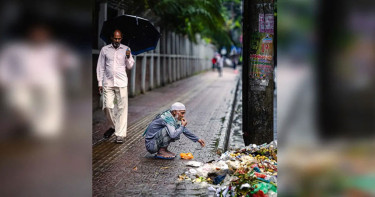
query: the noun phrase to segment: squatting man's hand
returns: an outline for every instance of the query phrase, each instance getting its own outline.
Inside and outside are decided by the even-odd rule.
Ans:
[[[198,141],[201,145],[203,148],[205,146],[205,142],[201,139],[198,140]]]
[[[184,126],[188,125],[187,124],[187,122],[185,118],[182,118],[181,120],[181,124]]]

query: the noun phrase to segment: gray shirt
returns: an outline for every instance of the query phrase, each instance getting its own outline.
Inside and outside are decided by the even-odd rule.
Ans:
[[[182,133],[188,138],[194,142],[196,142],[200,139],[186,128],[186,127],[181,125],[180,127],[176,128],[175,127],[168,124],[159,116],[157,116],[149,125],[145,134],[145,142],[146,148],[148,151],[150,147],[154,147],[155,140],[153,140],[155,136],[159,131],[163,129],[167,129],[167,132],[171,138],[172,139],[179,139]]]

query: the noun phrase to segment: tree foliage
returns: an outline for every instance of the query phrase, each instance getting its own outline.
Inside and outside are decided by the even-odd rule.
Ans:
[[[178,33],[186,35],[194,42],[196,42],[196,34],[200,34],[205,39],[212,42],[217,45],[230,45],[231,41],[228,32],[227,32],[225,20],[222,14],[222,4],[221,0],[148,0],[148,4],[155,15],[159,16],[161,25]]]
[[[187,35],[190,40],[197,43],[196,36],[199,33],[203,39],[218,46],[230,46],[234,43],[231,38],[230,27],[227,23],[225,15],[227,10],[223,5],[224,0],[127,0],[125,13],[134,15],[138,15],[152,20],[157,25],[182,35]]]

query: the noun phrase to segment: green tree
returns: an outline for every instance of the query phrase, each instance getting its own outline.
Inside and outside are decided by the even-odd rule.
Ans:
[[[139,15],[152,20],[157,25],[166,28],[166,29],[183,35],[187,35],[191,41],[196,42],[196,34],[200,34],[203,39],[218,46],[225,46],[229,47],[233,44],[233,40],[231,38],[230,26],[228,26],[227,17],[225,17],[227,10],[223,5],[223,0],[145,0],[141,1],[129,0],[126,5],[127,5],[126,13],[135,15]]]

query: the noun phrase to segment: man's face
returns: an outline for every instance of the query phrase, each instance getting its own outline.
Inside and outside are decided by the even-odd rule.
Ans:
[[[113,37],[110,39],[112,39],[112,43],[115,48],[118,48],[120,45],[122,38],[121,32],[117,31],[115,31]]]
[[[37,44],[44,43],[48,41],[49,41],[50,35],[50,33],[46,26],[39,25],[32,28],[29,32],[29,39],[35,43]]]
[[[181,121],[182,119],[183,117],[184,119],[185,114],[185,110],[176,110],[175,113],[175,115],[174,115],[177,120]]]

